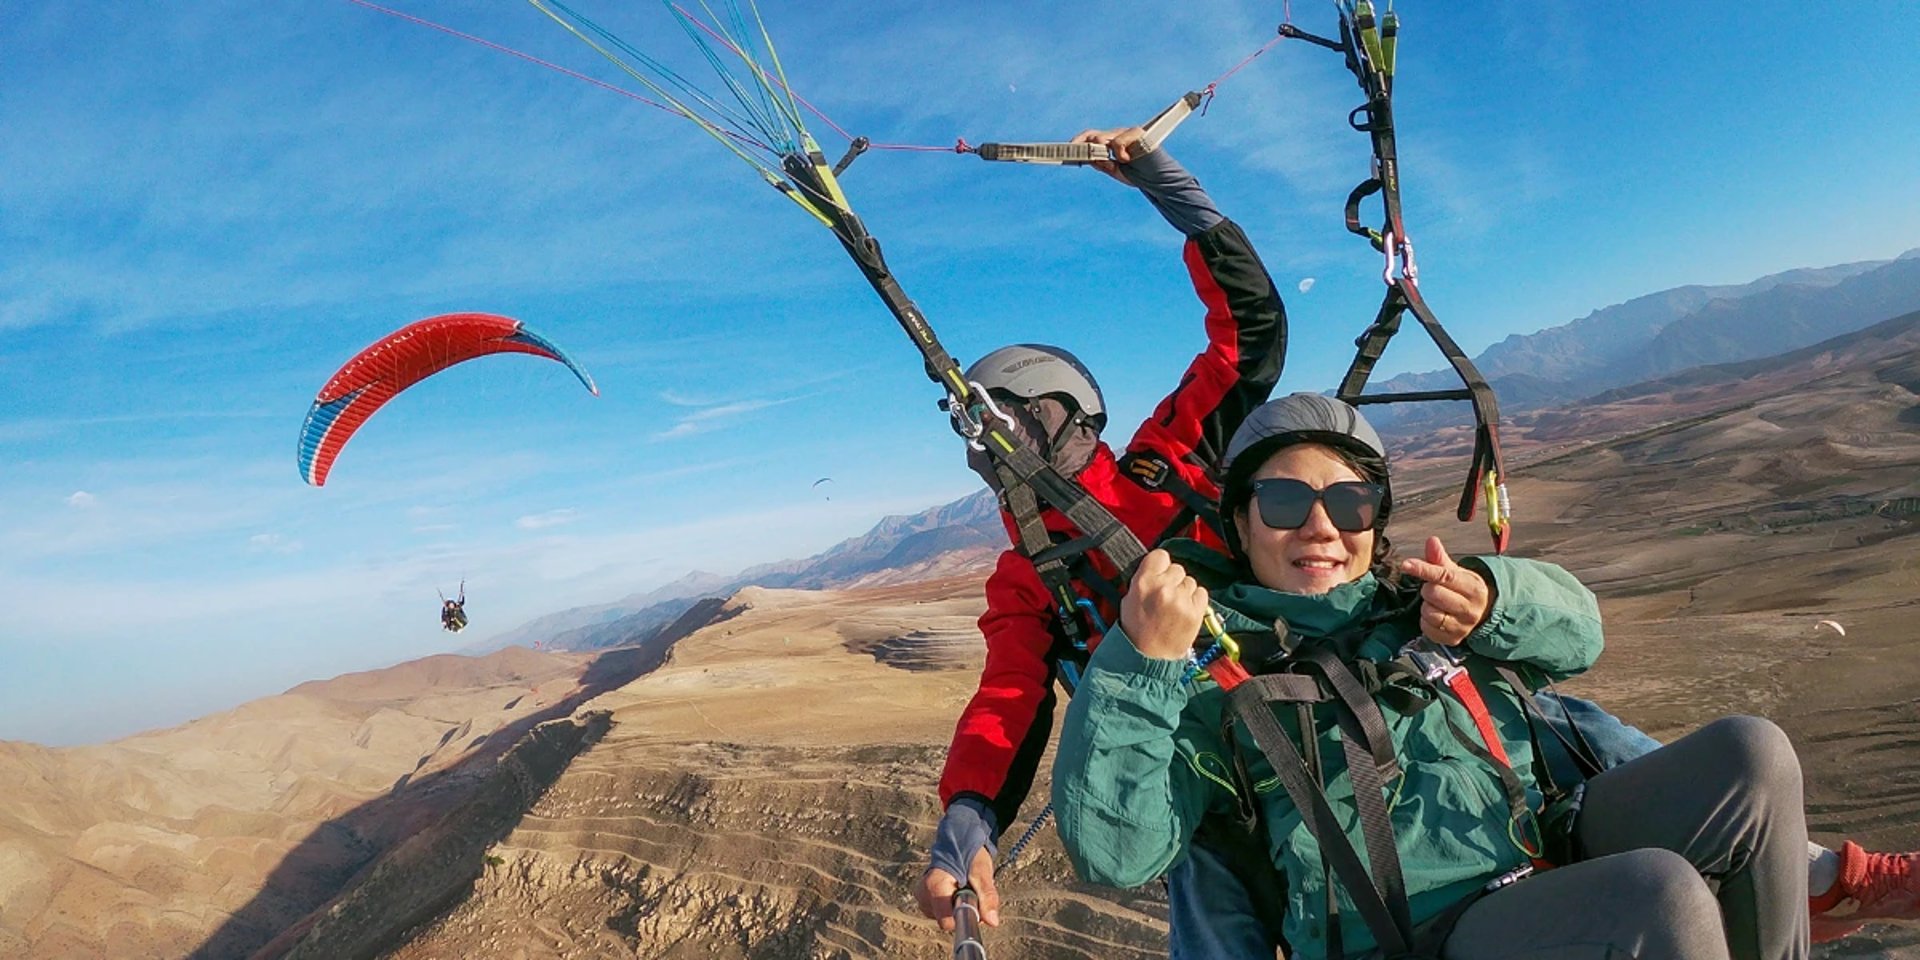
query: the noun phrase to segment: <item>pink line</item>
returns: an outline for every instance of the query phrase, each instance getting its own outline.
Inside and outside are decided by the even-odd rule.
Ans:
[[[1277,35],[1264,45],[1207,85],[1207,89],[1211,90],[1269,50],[1283,39],[1284,35]]]

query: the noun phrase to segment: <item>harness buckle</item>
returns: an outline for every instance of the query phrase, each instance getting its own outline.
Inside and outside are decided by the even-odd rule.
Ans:
[[[1402,648],[1401,653],[1419,672],[1423,681],[1436,684],[1446,684],[1465,670],[1453,653],[1422,635],[1409,642]]]
[[[1496,877],[1485,884],[1482,890],[1487,893],[1492,893],[1525,879],[1535,873],[1535,867],[1531,864],[1523,864],[1511,870]]]

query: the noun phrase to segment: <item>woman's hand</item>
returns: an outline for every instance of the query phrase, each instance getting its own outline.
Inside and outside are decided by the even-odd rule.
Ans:
[[[1138,652],[1149,658],[1183,660],[1190,656],[1208,606],[1208,594],[1163,550],[1156,549],[1148,553],[1139,565],[1129,590],[1122,602],[1120,624]]]
[[[1106,146],[1117,161],[1096,161],[1091,164],[1094,168],[1129,186],[1134,185],[1118,165],[1131,162],[1137,153],[1147,152],[1138,148],[1146,133],[1140,125],[1106,130],[1087,130],[1075,136],[1070,143],[1092,143]]]
[[[1425,582],[1422,588],[1421,629],[1425,638],[1446,646],[1457,646],[1485,620],[1491,605],[1491,590],[1486,580],[1479,574],[1454,562],[1438,537],[1429,537],[1426,543],[1424,560],[1406,559],[1399,565],[1402,572]]]

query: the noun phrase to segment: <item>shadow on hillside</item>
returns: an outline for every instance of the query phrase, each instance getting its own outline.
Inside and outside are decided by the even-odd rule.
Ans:
[[[543,710],[485,736],[471,756],[449,768],[421,777],[403,776],[390,791],[320,826],[282,860],[252,899],[229,916],[188,958],[206,960],[281,956],[298,943],[330,900],[352,889],[386,854],[474,796],[503,756],[541,723],[565,718],[589,700],[643,676],[667,662],[675,639],[658,636],[638,646],[611,650],[592,660],[575,691]]]

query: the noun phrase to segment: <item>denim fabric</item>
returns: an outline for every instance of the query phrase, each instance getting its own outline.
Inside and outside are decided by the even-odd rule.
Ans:
[[[1592,748],[1602,769],[1610,769],[1658,749],[1661,744],[1643,732],[1625,723],[1590,701],[1575,697],[1542,693],[1534,695],[1534,702],[1553,730],[1576,744],[1572,725],[1577,725],[1579,734]],[[1540,746],[1542,754],[1556,783],[1569,788],[1585,779],[1557,736],[1542,730]]]
[[[1170,949],[1169,960],[1274,960],[1275,946],[1267,942],[1266,933],[1253,912],[1246,889],[1218,855],[1200,844],[1189,845],[1188,854],[1171,868],[1167,876]]]

